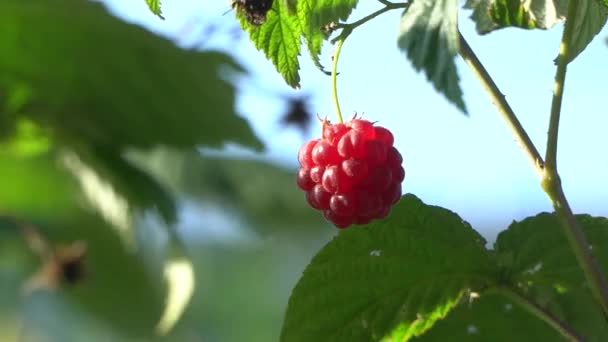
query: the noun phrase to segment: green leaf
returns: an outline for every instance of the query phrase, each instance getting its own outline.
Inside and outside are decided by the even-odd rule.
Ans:
[[[225,81],[230,70],[240,72],[240,67],[229,57],[221,53],[188,51],[179,48],[172,42],[109,15],[102,5],[95,2],[75,0],[36,0],[28,1],[8,0],[0,3],[0,38],[4,43],[0,45],[0,88],[7,89],[18,87],[27,89],[27,102],[15,116],[29,118],[62,142],[84,142],[91,145],[118,149],[133,147],[146,148],[163,145],[185,148],[201,145],[221,147],[229,141],[260,149],[261,144],[245,120],[234,114],[234,88]]]
[[[575,18],[572,38],[567,60],[569,62],[575,59],[587,46],[602,29],[605,25],[608,18],[608,8],[597,0],[581,0],[579,3],[579,7]]]
[[[83,262],[84,277],[77,282],[61,284],[59,295],[74,308],[125,336],[151,339],[154,335],[154,328],[160,317],[163,307],[163,296],[162,279],[153,277],[146,269],[143,262],[99,216],[81,212],[67,219],[57,219],[47,218],[46,222],[37,227],[48,241],[54,245],[63,245],[77,241],[83,241],[86,247],[86,252]]]
[[[298,0],[281,0],[284,2],[285,6],[288,10],[288,12],[291,16],[292,15],[296,13],[296,11]]]
[[[495,249],[503,267],[503,272],[512,284],[552,312],[560,319],[569,323],[577,331],[591,341],[602,341],[608,339],[608,330],[601,311],[594,302],[585,280],[584,276],[562,231],[560,224],[555,215],[544,213],[512,224],[508,229],[499,235],[495,244]],[[586,215],[577,215],[576,217],[589,241],[593,252],[604,272],[608,272],[608,219]]]
[[[301,26],[297,16],[290,16],[284,2],[282,1],[274,1],[272,9],[267,13],[266,22],[258,27],[247,22],[243,14],[240,19],[241,25],[249,34],[251,40],[257,49],[263,51],[266,57],[271,60],[277,70],[291,87],[298,88],[300,80],[299,71],[300,67],[298,59],[301,47]]]
[[[0,209],[3,213],[21,217],[39,217],[43,216],[62,217],[71,217],[74,213],[74,208],[78,207],[78,199],[75,195],[78,190],[77,184],[71,180],[63,170],[57,166],[53,157],[47,154],[34,157],[18,157],[1,153],[0,158],[0,204]]]
[[[481,35],[505,27],[516,27],[526,29],[549,29],[567,18],[567,10],[568,4],[567,0],[533,0],[529,2],[524,2],[517,0],[467,0],[464,8],[473,9],[472,19],[475,21],[477,30]],[[608,17],[608,8],[599,0],[582,0],[577,2],[579,7],[574,22],[575,26],[568,58],[568,62],[574,60],[601,30],[605,24]]]
[[[333,22],[338,22],[346,20],[358,3],[358,0],[298,0],[297,14],[301,24],[302,34],[305,40],[312,59],[315,64],[321,71],[326,71],[321,64],[319,58],[323,43],[329,36],[326,32],[323,32],[322,27]]]
[[[302,37],[306,43],[313,63],[322,71],[327,73],[321,64],[319,58],[324,41],[329,38],[329,34],[323,31],[322,27],[333,22],[338,22],[342,20],[346,20],[358,3],[358,0],[285,0],[281,1],[274,1],[273,7],[267,14],[266,22],[258,26],[250,24],[242,13],[240,17],[241,26],[249,32],[250,38],[257,49],[263,51],[268,59],[272,61],[276,68],[290,86],[298,89],[300,80],[299,71],[300,66],[298,60],[300,56]]]
[[[458,0],[415,0],[402,15],[398,43],[400,49],[404,51],[414,67],[418,71],[423,70],[436,89],[460,109],[463,113],[467,113],[456,67],[455,60],[459,50],[459,35],[457,25]]]
[[[413,340],[421,342],[465,341],[470,342],[506,342],[517,341],[526,342],[549,341],[562,341],[561,335],[548,325],[502,295],[494,293],[483,293],[480,298],[470,301],[464,301],[453,310],[448,317],[437,322],[428,332]]]
[[[567,12],[567,0],[534,0],[527,2],[522,2],[518,0],[467,0],[463,8],[473,9],[472,19],[476,22],[477,31],[481,34],[485,34],[497,29],[512,26],[527,29],[547,29],[552,27],[564,19]]]
[[[161,1],[159,0],[146,0],[146,2],[151,12],[158,16],[159,18],[164,19],[163,15],[162,17],[161,5]]]
[[[438,320],[446,316],[468,291],[474,291],[491,284],[493,262],[485,248],[485,240],[457,215],[443,208],[426,205],[413,195],[406,195],[394,209],[389,218],[367,226],[355,227],[341,233],[315,256],[294,289],[289,302],[282,332],[281,341],[403,341],[423,333]]]
[[[117,208],[124,208],[124,218],[117,220],[125,223],[121,224],[110,219],[111,223],[120,226],[131,225],[131,213],[141,213],[148,209],[156,210],[167,224],[173,224],[177,219],[177,210],[175,200],[169,190],[164,187],[151,175],[127,160],[116,151],[99,148],[81,148],[75,152],[63,151],[59,157],[68,170],[78,179],[85,194],[91,204],[98,209],[103,216],[116,219],[119,215]],[[107,212],[108,203],[114,201],[114,208]]]
[[[285,231],[316,232],[327,229],[329,225],[318,212],[310,208],[305,199],[304,193],[295,186],[295,178],[296,170],[287,169],[262,161],[203,156],[194,151],[188,153],[163,149],[159,149],[151,153],[131,153],[128,158],[142,169],[150,173],[163,184],[176,193],[186,194],[189,198],[204,201],[211,201],[227,209],[234,209],[240,213],[251,228],[264,235]]]

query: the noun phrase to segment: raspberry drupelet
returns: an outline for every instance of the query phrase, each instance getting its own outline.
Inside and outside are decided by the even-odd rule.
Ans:
[[[306,200],[313,208],[323,212],[324,217],[339,228],[346,228],[353,224],[366,224],[375,219],[381,219],[388,215],[392,206],[398,202],[402,194],[401,183],[406,175],[402,166],[402,156],[393,145],[394,138],[391,132],[383,127],[375,126],[370,121],[355,118],[345,123],[332,124],[324,119],[322,138],[310,141],[301,147],[298,158],[301,166],[297,175],[297,186],[306,192]]]

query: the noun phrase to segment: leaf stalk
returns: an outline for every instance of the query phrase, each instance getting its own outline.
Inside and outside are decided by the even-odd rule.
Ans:
[[[549,325],[562,335],[566,340],[578,342],[579,341],[585,341],[582,337],[564,322],[561,321],[550,312],[523,295],[518,291],[509,287],[499,287],[495,291],[505,296],[535,316]]]

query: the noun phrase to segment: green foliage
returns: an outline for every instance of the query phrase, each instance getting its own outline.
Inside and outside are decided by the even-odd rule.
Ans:
[[[602,29],[605,25],[608,18],[608,7],[605,6],[597,0],[583,0],[579,2],[579,7],[575,21],[571,43],[571,47],[568,53],[567,59],[569,62],[575,59],[587,46]]]
[[[300,55],[302,38],[305,41],[315,65],[322,71],[324,67],[320,64],[319,57],[323,43],[329,36],[321,27],[340,20],[346,20],[353,9],[357,4],[359,0],[299,0],[294,8],[294,1],[274,1],[272,9],[268,12],[266,22],[259,26],[251,25],[242,15],[241,20],[242,27],[249,32],[250,38],[257,49],[263,51],[268,59],[272,61],[276,68],[290,86],[298,89],[300,81],[298,56]]]
[[[320,28],[330,23],[346,20],[358,3],[358,0],[342,0],[338,1],[332,0],[298,0],[297,15],[299,19],[302,30],[302,34],[305,40],[312,59],[316,66],[323,71],[324,69],[319,60],[320,55],[323,43],[330,35]]]
[[[458,4],[457,0],[441,0],[437,1],[427,0],[417,0],[410,5],[402,15],[400,27],[398,44],[400,49],[404,51],[416,70],[423,70],[436,89],[463,112],[467,112],[463,98],[463,94],[459,84],[459,79],[455,63],[455,59],[459,51],[459,34],[457,24]]]
[[[180,50],[171,42],[136,26],[127,24],[107,14],[99,3],[76,0],[31,1],[26,4],[20,1],[10,0],[0,4],[0,37],[5,43],[0,46],[0,87],[11,88],[17,86],[27,89],[27,102],[23,109],[12,115],[28,118],[51,130],[52,134],[63,141],[84,140],[89,144],[120,148],[128,146],[146,148],[162,144],[179,147],[189,147],[200,144],[218,146],[230,141],[257,148],[262,147],[244,120],[236,116],[233,109],[234,97],[232,87],[224,81],[219,73],[221,67],[240,70],[233,60],[222,54]],[[79,16],[71,15],[76,10]],[[24,44],[32,41],[38,44]]]
[[[533,0],[529,2],[522,2],[518,0],[467,0],[464,8],[473,9],[472,19],[476,22],[477,31],[482,35],[503,27],[517,27],[527,29],[549,29],[566,18],[568,4],[567,0]],[[568,57],[568,61],[572,61],[592,40],[601,30],[605,24],[608,17],[608,9],[598,0],[582,0],[577,2],[579,7],[575,20],[575,26]]]
[[[268,12],[266,22],[260,26],[255,26],[248,23],[245,18],[241,18],[241,25],[249,32],[250,38],[256,48],[264,52],[267,58],[270,59],[288,84],[294,88],[298,88],[300,80],[299,71],[300,68],[298,58],[300,54],[301,42],[301,27],[297,17],[289,15],[287,9],[281,1],[274,1],[272,9]]]
[[[129,156],[139,165],[153,174],[172,190],[192,198],[208,201],[237,210],[254,230],[265,235],[271,233],[301,230],[305,227],[316,232],[328,228],[328,223],[316,212],[310,209],[302,192],[295,185],[295,171],[281,168],[264,161],[246,160],[206,156],[202,157],[199,153],[178,153],[166,150],[158,150],[145,155],[139,154]]]
[[[74,303],[85,312],[110,325],[123,334],[134,336],[150,336],[162,308],[162,294],[159,281],[151,279],[140,259],[130,251],[111,226],[107,225],[101,217],[92,213],[80,203],[79,189],[65,172],[55,164],[51,158],[38,157],[18,159],[0,159],[0,180],[2,213],[28,224],[34,223],[36,231],[47,240],[48,247],[53,247],[79,240],[86,242],[86,254],[85,279],[73,286],[60,284],[63,291],[59,295]],[[11,228],[17,236],[21,226],[13,224]],[[43,292],[51,289],[41,288]],[[43,264],[49,261],[43,258]]]
[[[586,283],[584,276],[566,239],[561,230],[560,224],[555,215],[544,213],[513,224],[499,235],[495,244],[495,249],[506,277],[514,287],[518,287],[539,304],[546,307],[561,320],[567,322],[590,341],[602,341],[608,339],[608,330],[602,313],[594,302]],[[589,241],[593,252],[604,272],[608,271],[608,219],[586,215],[577,215],[577,219]]]
[[[161,316],[164,295],[162,279],[152,277],[145,267],[141,259],[129,249],[116,233],[97,216],[82,215],[67,221],[61,222],[54,222],[52,235],[55,241],[73,241],[81,238],[87,243],[86,266],[86,275],[81,284],[64,288],[63,294],[79,308],[97,319],[110,324],[112,328],[126,336],[135,337],[154,337],[154,328]]]
[[[484,247],[485,240],[455,214],[442,208],[425,205],[413,195],[406,195],[386,220],[342,232],[315,256],[294,289],[289,302],[282,333],[281,341],[360,341],[395,340],[402,341],[421,334],[449,312],[464,296],[467,291],[480,289],[492,283],[492,261]]]
[[[526,311],[518,305],[497,293],[483,294],[480,298],[469,301],[464,301],[459,305],[444,319],[437,322],[429,332],[413,340],[423,342],[463,341],[474,342],[506,342],[517,341],[526,342],[549,341],[561,341],[561,336],[549,326]]]
[[[177,210],[174,196],[151,175],[127,160],[121,155],[115,151],[92,147],[88,149],[80,148],[77,153],[63,152],[61,158],[69,171],[77,178],[93,204],[110,201],[106,193],[114,193],[114,202],[123,202],[128,216],[134,213],[142,213],[143,209],[157,210],[166,223],[173,224],[177,218]]]
[[[55,165],[53,157],[45,155],[36,157],[18,158],[4,154],[0,154],[0,201],[0,206],[3,214],[10,214],[22,217],[37,217],[51,215],[55,217],[68,217],[73,214],[73,210],[79,200],[75,195],[78,186],[69,178],[66,173]]]
[[[161,5],[161,1],[159,0],[146,0],[146,2],[151,12],[158,16],[159,18],[164,19],[163,15],[162,17]]]
[[[57,151],[53,156],[60,159],[70,151],[104,183],[126,201],[131,209],[158,209],[167,222],[172,222],[176,215],[172,197],[150,177],[124,159],[123,155],[129,147],[145,149],[161,145],[188,149],[199,145],[220,146],[230,141],[260,149],[261,145],[244,120],[236,116],[233,109],[234,91],[219,72],[221,68],[228,67],[235,72],[243,72],[227,55],[182,50],[169,41],[108,15],[100,4],[77,0],[38,1],[5,1],[0,6],[1,12],[0,36],[5,43],[0,46],[0,86],[8,95],[1,101],[4,112],[0,121],[0,139],[6,142],[1,149],[21,155],[42,152],[54,146]],[[79,16],[71,15],[76,10]]]
[[[473,9],[472,19],[475,21],[477,30],[480,34],[485,34],[497,29],[512,26],[527,29],[549,29],[565,18],[567,11],[567,0],[558,0],[554,1],[544,0],[533,0],[529,2],[523,2],[516,0],[468,0],[463,8]]]

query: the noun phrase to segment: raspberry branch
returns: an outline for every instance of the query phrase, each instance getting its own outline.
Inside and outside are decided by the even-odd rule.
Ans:
[[[483,86],[533,165],[541,180],[541,186],[549,198],[559,219],[579,265],[582,269],[591,291],[603,311],[604,315],[608,318],[608,283],[595,258],[588,248],[589,244],[585,235],[575,218],[563,191],[556,166],[557,135],[567,60],[567,48],[572,31],[572,21],[567,21],[559,57],[556,78],[555,93],[552,106],[547,151],[546,164],[501,92],[462,35],[460,33],[460,54]],[[576,0],[569,3],[568,17],[573,18],[576,10]]]
[[[592,293],[603,309],[604,316],[608,321],[608,283],[597,262],[589,248],[589,242],[573,214],[562,188],[557,168],[557,153],[559,122],[567,68],[570,43],[574,32],[575,20],[579,4],[578,0],[569,0],[567,18],[564,29],[558,59],[550,116],[546,154],[545,158],[546,164],[541,183],[543,188],[549,197],[562,225],[565,234],[587,279]]]

